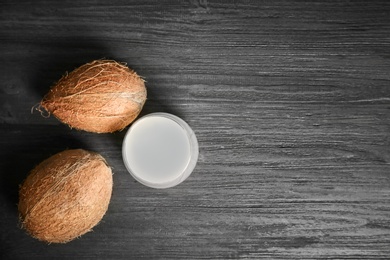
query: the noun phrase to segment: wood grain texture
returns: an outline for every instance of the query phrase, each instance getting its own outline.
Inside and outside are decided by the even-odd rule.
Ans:
[[[390,252],[390,1],[246,1],[49,1],[2,1],[0,11],[0,109],[0,217],[0,259],[210,259],[389,259]],[[45,118],[31,109],[63,74],[88,61],[103,57],[125,62],[147,80],[148,96],[142,115],[152,112],[170,112],[185,119],[197,134],[200,147],[200,156],[197,167],[189,179],[175,188],[158,190],[145,187],[134,181],[126,171],[121,158],[121,143],[125,132],[99,135],[72,130],[52,118]],[[48,156],[67,148],[85,148],[102,153],[114,170],[114,188],[112,200],[107,214],[94,231],[66,245],[46,245],[29,237],[19,228],[16,203],[18,186],[32,168]]]

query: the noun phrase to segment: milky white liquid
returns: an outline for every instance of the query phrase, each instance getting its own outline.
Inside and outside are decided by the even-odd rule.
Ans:
[[[129,131],[126,135],[123,146],[123,155],[126,166],[132,175],[141,182],[149,186],[153,186],[166,183],[175,182],[179,182],[181,177],[188,166],[191,158],[191,146],[190,137],[186,129],[173,119],[162,116],[147,116],[142,118],[132,125]]]

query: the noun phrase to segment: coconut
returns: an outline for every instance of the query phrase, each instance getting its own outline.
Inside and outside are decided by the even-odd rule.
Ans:
[[[131,123],[139,114],[146,100],[146,88],[143,79],[135,72],[125,65],[112,60],[96,60],[81,66],[68,74],[64,75],[51,89],[44,97],[40,103],[41,107],[72,128],[98,133],[109,133],[121,130]]]
[[[98,224],[107,211],[111,196],[113,183],[111,170],[102,156],[98,154],[80,149],[74,150],[67,150],[54,155],[42,162],[32,170],[21,186],[19,192],[19,201],[18,208],[22,227],[33,237],[49,243],[66,243],[90,231],[94,226]]]

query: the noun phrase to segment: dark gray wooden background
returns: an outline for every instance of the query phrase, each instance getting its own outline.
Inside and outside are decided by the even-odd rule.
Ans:
[[[242,259],[277,258],[290,259],[389,259],[390,253],[390,1],[140,1],[44,1],[4,1],[0,2],[0,229],[0,259],[7,259]],[[163,190],[150,189],[136,182],[126,171],[121,159],[121,143],[126,130],[113,134],[95,134],[72,130],[52,117],[46,118],[32,108],[62,75],[82,64],[98,58],[109,58],[125,62],[147,80],[148,96],[142,115],[157,111],[174,113],[187,121],[198,135],[200,156],[195,172],[185,182],[174,188]],[[18,186],[34,166],[50,155],[69,148],[84,148],[101,153],[113,168],[115,183],[109,210],[99,225],[91,232],[68,244],[45,244],[29,237],[18,225]]]

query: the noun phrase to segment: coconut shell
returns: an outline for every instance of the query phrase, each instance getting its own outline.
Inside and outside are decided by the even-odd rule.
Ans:
[[[80,149],[75,150],[67,150],[60,153],[56,154],[42,162],[32,170],[21,186],[19,192],[19,202],[18,206],[21,223],[23,228],[33,237],[49,243],[66,243],[82,235],[91,230],[94,226],[98,224],[107,211],[111,196],[113,183],[111,170],[102,156],[98,154]]]
[[[72,128],[98,133],[109,133],[121,130],[131,123],[139,114],[146,100],[147,91],[143,79],[125,65],[111,60],[96,60],[86,64],[63,76],[51,89],[44,97],[40,103],[41,107]]]

